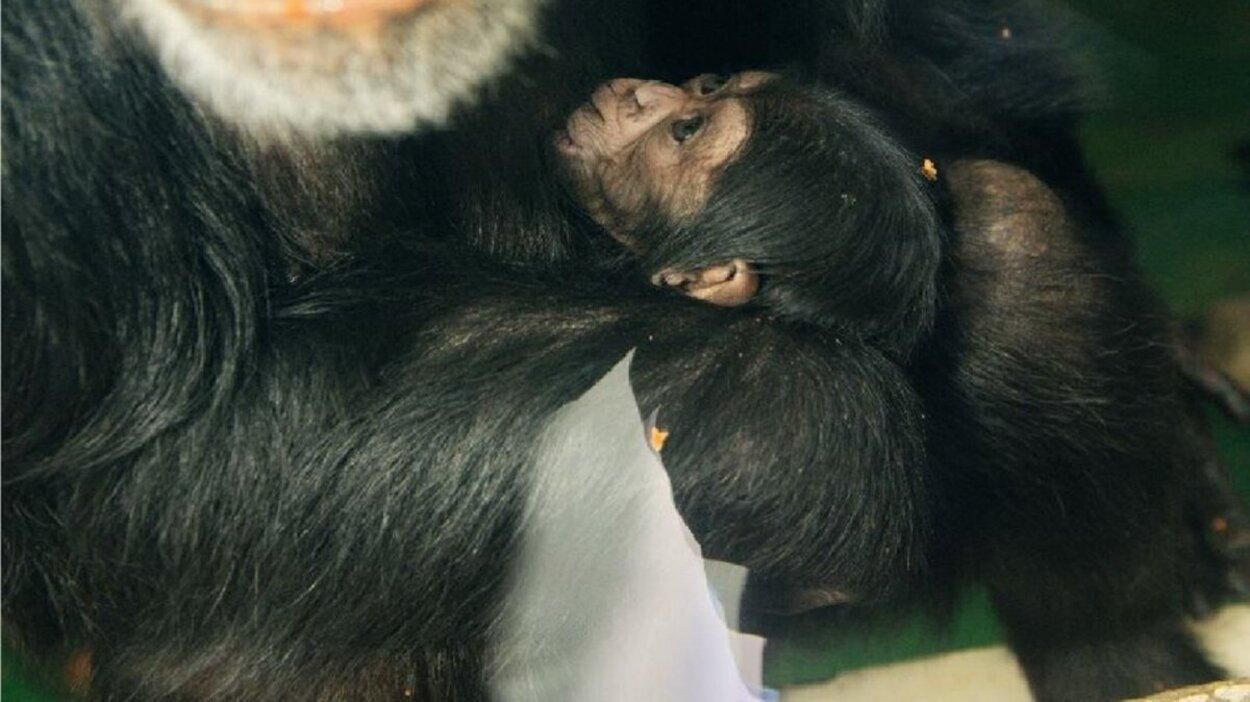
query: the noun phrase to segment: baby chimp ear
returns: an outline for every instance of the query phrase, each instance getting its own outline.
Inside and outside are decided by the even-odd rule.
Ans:
[[[739,306],[751,300],[759,289],[759,278],[744,259],[736,259],[722,264],[685,271],[673,269],[665,269],[651,277],[652,285],[679,288],[685,295],[719,306]]]

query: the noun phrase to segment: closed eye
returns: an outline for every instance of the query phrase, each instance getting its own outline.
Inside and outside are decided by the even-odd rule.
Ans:
[[[680,119],[672,123],[670,130],[672,136],[675,141],[680,144],[685,142],[699,132],[705,124],[706,120],[703,115],[696,115],[691,117]]]

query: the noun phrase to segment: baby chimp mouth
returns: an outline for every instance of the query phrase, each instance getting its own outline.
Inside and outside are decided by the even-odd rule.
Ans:
[[[580,154],[584,151],[586,143],[587,120],[597,118],[602,122],[602,117],[590,103],[584,103],[568,116],[564,129],[557,131],[554,141],[555,145],[560,152],[566,155],[575,155]]]
[[[556,148],[561,154],[568,155],[575,155],[580,151],[580,147],[574,139],[567,128],[556,131],[553,138],[553,142]]]

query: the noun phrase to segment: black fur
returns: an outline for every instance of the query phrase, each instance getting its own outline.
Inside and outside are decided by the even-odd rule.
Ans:
[[[625,235],[640,248],[642,265],[649,271],[685,270],[736,258],[747,260],[764,281],[757,300],[788,319],[821,325],[849,327],[896,358],[906,359],[932,328],[936,298],[936,274],[940,258],[942,226],[932,197],[923,184],[919,161],[885,133],[863,106],[829,90],[807,90],[778,78],[742,98],[751,123],[751,136],[716,180],[705,206],[696,216],[679,223],[664,222],[659,205],[652,206],[653,214]]]
[[[930,446],[927,486],[936,514],[928,565],[941,576],[923,594],[945,602],[949,585],[970,577],[985,582],[1039,699],[1116,699],[1217,677],[1220,672],[1202,658],[1181,621],[1194,598],[1218,601],[1230,594],[1228,562],[1209,546],[1212,521],[1243,518],[1227,477],[1215,469],[1200,417],[1191,408],[1168,317],[1103,230],[1102,220],[1073,206],[1030,172],[995,160],[951,160],[934,145],[944,187],[931,199],[918,189],[920,157],[909,157],[857,106],[825,89],[776,80],[758,96],[744,98],[756,130],[713,187],[704,211],[675,224],[651,221],[629,239],[643,242],[642,259],[649,270],[700,268],[741,257],[763,275],[763,288],[750,305],[764,315],[841,331],[905,360],[911,348],[881,330],[910,329],[924,338],[909,367],[927,403]],[[921,294],[888,296],[886,286],[905,283]],[[950,230],[944,234],[934,202],[941,201]],[[931,336],[923,323],[936,310],[939,325]],[[855,590],[829,580],[814,589]],[[792,171],[811,187],[784,183]],[[930,286],[940,282],[943,296],[936,302]],[[787,148],[787,137],[807,149]]]
[[[479,699],[491,658],[489,645],[526,488],[528,458],[550,415],[637,346],[634,379],[643,406],[661,406],[674,433],[664,453],[680,506],[708,553],[749,565],[763,578],[799,588],[845,588],[860,598],[906,594],[934,564],[934,536],[981,533],[976,519],[934,528],[959,496],[1013,529],[1020,514],[1053,517],[1051,491],[1040,496],[1023,483],[999,502],[980,474],[929,470],[927,454],[948,450],[932,423],[936,397],[962,402],[961,388],[921,397],[892,353],[877,350],[858,334],[703,307],[657,294],[600,265],[599,239],[541,177],[544,132],[599,79],[630,71],[685,68],[659,51],[637,53],[644,25],[689,34],[688,48],[714,44],[715,26],[652,22],[650,5],[567,3],[544,15],[549,41],[442,131],[402,138],[258,145],[190,104],[157,66],[147,45],[109,14],[112,4],[11,1],[3,4],[4,617],[7,640],[53,670],[75,651],[90,651],[95,699],[125,699]],[[998,114],[1033,114],[1031,104],[975,70],[956,71],[899,3],[832,3],[811,15],[801,6],[763,19],[805,27],[799,49],[871,41],[874,72],[906,76],[919,69],[893,52],[901,46],[972,82],[995,130],[1043,139]],[[1030,622],[1029,590],[994,570],[1045,534],[1026,528],[987,552],[1005,612],[1041,691],[1063,698],[1068,684],[1096,696],[1120,683],[1107,676],[1072,677],[1063,662],[1075,658],[1064,629]],[[858,54],[820,57],[761,41],[743,44],[731,58],[758,64],[795,58],[830,76],[859,76]],[[1120,514],[1157,508],[1158,484],[1148,475],[1072,496]],[[879,110],[910,119],[956,115],[957,81],[930,106],[890,105],[866,83],[842,86]],[[993,426],[958,447],[972,456],[1037,450]],[[1135,540],[1097,531],[1106,521],[1072,521],[1084,558]],[[1044,365],[1017,379],[1013,365],[990,365],[989,382],[1065,388]],[[1143,656],[1161,645],[1182,670],[1180,651],[1143,632],[1111,642]],[[1089,582],[1058,568],[1051,582],[1077,607]],[[1112,434],[1119,415],[1090,415],[1089,423],[1055,429]],[[957,37],[968,9],[958,3],[946,24]],[[964,144],[991,133],[970,119]],[[970,387],[959,366],[939,376]],[[1091,311],[1101,325],[1123,320]]]

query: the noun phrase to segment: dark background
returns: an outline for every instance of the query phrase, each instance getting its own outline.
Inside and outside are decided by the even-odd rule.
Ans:
[[[1100,58],[1108,89],[1105,104],[1089,122],[1083,134],[1089,160],[1108,191],[1113,204],[1139,240],[1138,263],[1179,316],[1197,317],[1216,300],[1250,293],[1250,173],[1240,170],[1231,155],[1236,145],[1250,143],[1250,3],[1245,0],[1204,0],[1195,4],[1168,0],[1073,0],[1067,4],[1093,23],[1089,49]],[[868,632],[851,626],[813,630],[786,645],[769,647],[766,672],[771,685],[823,680],[845,670],[955,649],[996,643],[1000,638],[982,593],[970,593],[947,632],[919,619]],[[1235,427],[1212,411],[1213,430],[1242,493],[1250,500],[1250,431]],[[5,654],[0,697],[12,702],[34,702],[51,699],[35,693],[23,681],[19,661]]]

